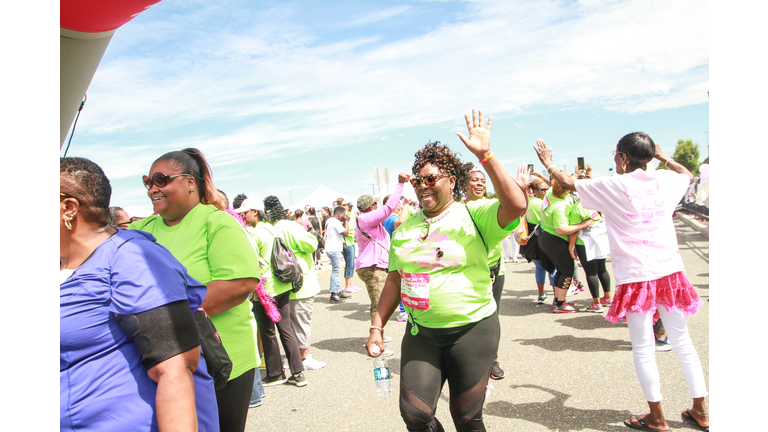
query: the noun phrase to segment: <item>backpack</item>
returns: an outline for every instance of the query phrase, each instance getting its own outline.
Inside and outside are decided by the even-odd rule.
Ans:
[[[278,234],[274,238],[272,251],[270,261],[274,276],[280,281],[284,283],[290,283],[293,285],[291,291],[294,293],[298,292],[303,286],[303,273],[295,255]]]

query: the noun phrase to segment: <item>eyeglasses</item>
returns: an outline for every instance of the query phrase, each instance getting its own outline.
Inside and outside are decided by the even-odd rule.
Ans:
[[[151,177],[144,175],[142,179],[144,185],[148,190],[151,189],[153,184],[160,188],[165,187],[169,181],[177,177],[182,176],[193,176],[190,174],[181,174],[170,176],[163,174],[165,173],[157,172]]]
[[[617,153],[620,154],[626,154],[626,153],[615,150],[613,152],[612,150],[612,155],[614,155],[614,157]]]
[[[414,188],[418,188],[423,184],[427,187],[431,187],[435,185],[438,180],[445,177],[449,177],[449,175],[441,174],[431,174],[421,177],[413,177],[409,180],[411,184]]]
[[[549,189],[545,188],[541,188],[536,190],[540,191],[546,191]]]
[[[127,228],[131,221],[129,220],[130,221],[120,222],[115,224],[114,226],[120,228]]]

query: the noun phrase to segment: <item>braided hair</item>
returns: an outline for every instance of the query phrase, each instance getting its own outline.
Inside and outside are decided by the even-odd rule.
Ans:
[[[242,203],[247,197],[244,193],[240,193],[235,196],[232,203],[233,208],[235,209],[239,208],[242,204]]]
[[[286,219],[286,212],[281,203],[279,199],[275,195],[271,195],[266,197],[263,201],[266,215],[269,223],[274,224],[281,220]]]
[[[447,145],[443,145],[438,141],[430,141],[420,150],[415,153],[415,160],[412,169],[412,175],[417,176],[421,169],[428,163],[436,166],[444,174],[455,176],[456,180],[455,187],[453,190],[453,197],[455,201],[460,201],[461,197],[465,195],[468,188],[468,169],[461,161],[458,153],[453,153]]]

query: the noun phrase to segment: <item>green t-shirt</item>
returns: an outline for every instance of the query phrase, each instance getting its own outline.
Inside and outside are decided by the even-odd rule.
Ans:
[[[428,224],[422,220],[423,212],[409,218],[393,233],[389,258],[389,271],[398,271],[401,276],[401,298],[416,324],[431,328],[452,328],[476,322],[492,315],[497,308],[493,298],[488,261],[489,251],[477,233],[476,224],[486,244],[492,248],[513,231],[516,223],[503,228],[498,225],[497,214],[499,204],[497,200],[479,200],[467,204],[455,203],[449,211],[435,218]],[[470,218],[470,211],[475,225]]]
[[[274,239],[278,234],[277,229],[273,226],[266,222],[259,222],[254,229],[249,230],[249,234],[255,239],[255,243],[257,247],[259,260],[261,268],[261,274],[264,279],[264,286],[267,293],[272,297],[290,290],[292,286],[291,284],[282,282],[274,277],[273,270],[271,266],[271,256],[273,247]],[[291,222],[298,226],[295,222]]]
[[[501,260],[503,251],[503,247],[500,241],[491,250],[489,254],[488,261],[488,266],[492,267],[497,264]],[[501,263],[500,268],[498,275],[505,275],[505,266],[502,259]],[[513,222],[512,229],[516,228],[519,223],[519,218]],[[488,200],[488,198],[482,198],[479,200]],[[495,197],[493,200],[498,201]]]
[[[543,200],[540,198],[533,196],[529,198],[529,203],[527,213],[526,212],[527,221],[535,225],[540,224],[541,220],[541,208]]]
[[[313,252],[317,249],[318,242],[316,237],[310,233],[297,223],[286,220],[276,222],[275,227],[280,233],[287,246],[295,253],[304,274],[303,284],[301,289],[296,293],[290,293],[290,299],[303,299],[313,297],[321,291],[314,266]]]
[[[350,246],[355,244],[355,234],[356,220],[356,216],[352,211],[347,211],[347,214],[351,217],[347,224],[349,231],[349,235],[343,238],[345,243]]]
[[[586,220],[591,219],[595,222],[599,222],[603,220],[599,212],[586,209],[584,209],[580,202],[572,202],[571,206],[570,204],[568,219],[570,225],[577,225],[581,223]],[[576,244],[580,245],[584,244],[582,240],[577,237]]]
[[[246,278],[259,278],[259,264],[257,256],[240,223],[231,215],[226,212],[216,210],[215,206],[199,204],[190,211],[178,225],[168,227],[159,216],[155,215],[132,223],[128,229],[138,229],[150,233],[186,267],[190,276],[206,285],[213,280],[230,280]],[[250,321],[251,313],[250,302],[246,300],[241,304],[221,313],[211,317],[226,350],[233,364],[230,380],[257,366],[254,341]]]
[[[544,231],[568,241],[568,235],[558,235],[555,230],[557,228],[563,228],[569,225],[568,220],[568,209],[573,199],[568,195],[561,199],[554,196],[550,189],[544,197],[542,205],[542,213],[540,225]]]

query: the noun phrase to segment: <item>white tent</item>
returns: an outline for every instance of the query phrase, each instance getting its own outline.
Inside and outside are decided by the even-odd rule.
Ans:
[[[331,190],[323,185],[320,185],[315,191],[305,198],[288,206],[284,205],[284,207],[293,211],[299,209],[303,211],[305,206],[309,205],[319,210],[320,209],[325,206],[331,207],[333,201],[340,197],[343,198],[354,205],[356,204],[357,197],[347,195]]]

